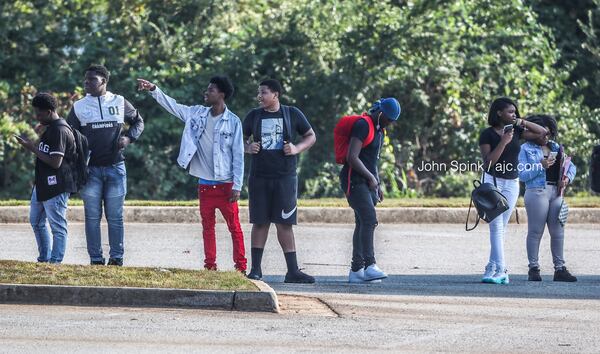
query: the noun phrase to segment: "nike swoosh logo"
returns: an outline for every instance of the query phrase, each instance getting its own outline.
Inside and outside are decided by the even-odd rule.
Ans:
[[[285,213],[284,209],[282,209],[281,216],[283,219],[287,219],[291,217],[295,212],[297,208],[297,206],[295,206],[289,213]]]

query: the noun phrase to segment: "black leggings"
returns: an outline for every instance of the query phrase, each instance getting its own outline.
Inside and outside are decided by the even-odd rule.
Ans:
[[[353,184],[350,189],[350,193],[347,197],[348,202],[353,209],[355,214],[355,228],[353,236],[353,242],[352,271],[357,271],[362,268],[367,267],[375,263],[374,248],[374,232],[375,228],[378,224],[375,207],[378,201],[377,191],[370,190],[366,183]]]

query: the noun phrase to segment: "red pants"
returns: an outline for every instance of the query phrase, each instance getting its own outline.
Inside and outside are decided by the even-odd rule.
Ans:
[[[201,219],[202,223],[205,259],[205,268],[210,269],[216,269],[216,252],[215,229],[216,218],[215,215],[215,209],[219,209],[225,219],[233,241],[233,259],[236,270],[245,271],[247,267],[247,261],[245,257],[245,251],[243,233],[240,226],[237,202],[231,203],[229,200],[232,190],[233,183],[226,183],[218,185],[198,185],[198,191]]]

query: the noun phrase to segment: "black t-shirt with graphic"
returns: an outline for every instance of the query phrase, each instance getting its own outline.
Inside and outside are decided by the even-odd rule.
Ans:
[[[377,163],[378,163],[381,148],[383,141],[384,134],[382,129],[378,129],[375,133],[373,140],[370,144],[362,148],[359,154],[359,158],[366,168],[379,180]],[[368,135],[369,131],[369,125],[364,119],[360,119],[353,124],[350,137],[355,137],[364,142]],[[340,179],[343,190],[346,190],[348,186],[348,181],[349,165],[347,162],[343,167],[340,173]],[[350,180],[352,184],[367,183],[367,179],[358,173],[353,171],[350,176]]]
[[[503,152],[495,165],[490,168],[489,173],[501,178],[508,179],[514,179],[518,178],[518,157],[520,150],[520,141],[524,128],[515,125],[514,130],[513,138],[509,144],[507,144]],[[479,140],[479,145],[489,144],[491,148],[490,152],[494,150],[499,144],[501,140],[501,136],[497,133],[493,127],[489,127],[481,132]]]
[[[38,150],[49,155],[60,155],[64,157],[58,170],[53,168],[36,157],[35,170],[35,177],[36,195],[38,201],[45,201],[65,192],[72,193],[77,191],[74,179],[72,165],[76,151],[74,138],[73,134],[66,121],[63,118],[53,121],[49,124],[40,139]]]
[[[291,132],[287,132],[285,127],[282,108],[275,112],[269,112],[261,108],[254,109],[248,113],[243,122],[243,132],[245,137],[253,136],[255,141],[261,142],[261,148],[258,154],[252,155],[252,161],[250,169],[250,176],[268,178],[276,178],[296,175],[297,160],[297,156],[285,156],[283,152],[284,140],[289,138],[292,143],[297,142],[298,135],[302,136],[308,132],[312,127],[303,113],[297,107],[290,107],[290,124]],[[261,120],[256,125],[256,119]],[[256,126],[258,131],[254,132]]]

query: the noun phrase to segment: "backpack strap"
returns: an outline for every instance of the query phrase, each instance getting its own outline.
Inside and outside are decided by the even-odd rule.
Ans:
[[[367,122],[369,129],[368,135],[367,136],[363,144],[363,148],[367,146],[374,140],[375,136],[375,129],[374,124],[371,118],[367,115],[368,116],[363,115],[362,118],[363,119]]]
[[[470,215],[471,208],[473,204],[473,200],[471,195],[470,206],[469,204],[468,214],[466,219],[465,226],[466,231],[471,231],[475,229],[478,225],[480,221],[480,218],[478,212],[475,224],[472,228],[470,228],[468,227],[468,223]]]
[[[260,121],[258,112],[258,108],[253,111],[252,123],[253,121],[253,127],[252,134],[254,143],[255,142],[259,142],[261,141],[260,136]]]
[[[290,107],[285,105],[281,105],[283,113],[284,129],[284,140],[288,142],[291,142],[292,135],[291,124],[291,120]]]
[[[59,120],[58,125],[66,127],[71,133],[73,137],[74,150],[74,154],[71,156],[72,160],[68,158],[66,154],[64,155],[65,160],[72,162],[77,160],[78,158],[79,146],[78,142],[78,138],[73,128],[66,121],[64,122],[60,121]]]
[[[565,173],[565,165],[566,157],[564,153],[564,146],[561,144],[559,144],[559,150],[557,155],[557,159],[555,163],[558,163],[560,167],[559,170],[559,179],[557,185],[557,196],[561,197],[564,193],[564,189],[562,183]]]
[[[492,174],[494,185],[496,188],[497,186],[497,180],[495,174],[496,173],[492,171],[491,176]],[[483,183],[485,179],[485,175],[486,171],[484,170],[482,174],[481,182]],[[490,174],[489,172],[488,170],[488,174]]]
[[[351,192],[351,179],[352,167],[348,166],[348,170],[347,183],[346,197],[349,197]]]

